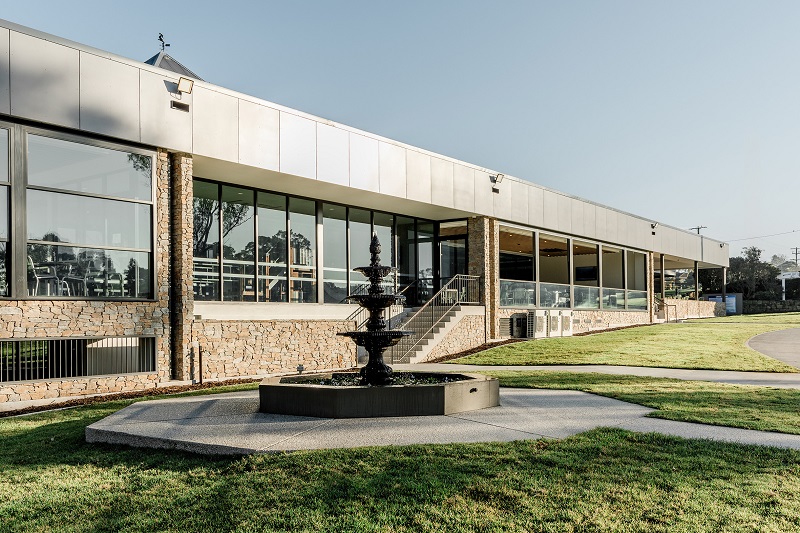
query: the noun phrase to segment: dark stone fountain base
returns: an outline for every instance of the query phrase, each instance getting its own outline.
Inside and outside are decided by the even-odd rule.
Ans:
[[[296,383],[302,379],[313,381],[322,377],[330,378],[332,374],[317,374],[291,378],[295,383],[281,383],[282,377],[266,378],[259,387],[260,411],[266,413],[327,418],[363,418],[444,415],[499,406],[499,383],[497,379],[477,374],[459,374],[464,380],[433,384],[386,386],[353,386],[339,387],[324,385]],[[426,374],[432,376],[456,376],[451,374]]]

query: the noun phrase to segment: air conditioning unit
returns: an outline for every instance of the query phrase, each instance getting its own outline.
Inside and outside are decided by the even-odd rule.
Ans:
[[[544,310],[536,310],[534,311],[528,311],[527,328],[527,337],[533,339],[548,337],[548,311]]]
[[[572,310],[566,310],[564,311],[560,311],[561,315],[561,336],[564,337],[568,336],[572,336],[573,332],[573,327]]]

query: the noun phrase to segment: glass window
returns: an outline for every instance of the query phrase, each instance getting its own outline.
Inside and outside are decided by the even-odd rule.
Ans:
[[[317,302],[316,289],[316,210],[314,201],[294,198],[290,198],[289,202],[290,224],[291,233],[289,250],[290,254],[290,288],[289,301],[299,303],[313,303]]]
[[[152,160],[150,156],[109,149],[35,135],[28,135],[28,185],[53,188],[140,200],[151,200]]]
[[[628,266],[627,267],[627,274],[628,280],[627,287],[629,290],[646,291],[647,287],[647,280],[646,257],[644,253],[629,251],[628,250],[627,255]]]
[[[324,204],[322,208],[323,216],[323,255],[324,303],[341,303],[348,294],[347,287],[347,225],[346,208],[338,205]]]
[[[599,286],[598,257],[598,246],[594,244],[577,241],[573,241],[574,284],[581,286],[595,287]],[[590,291],[589,293],[594,294]]]
[[[9,197],[8,199],[9,191],[9,187],[5,186],[0,186],[0,240],[8,240],[9,236]]]
[[[434,268],[434,249],[435,241],[434,222],[419,220],[417,224],[417,237],[418,269],[417,276],[419,280],[417,284],[417,295],[418,303],[425,303],[433,294]]]
[[[548,283],[565,284],[569,284],[569,269],[568,246],[567,239],[544,234],[540,234],[539,241],[539,269],[540,281]]]
[[[373,229],[377,236],[381,245],[381,252],[380,254],[381,264],[387,266],[395,266],[394,240],[393,237],[393,215],[379,212],[374,212],[373,219]],[[390,272],[382,281],[385,290],[394,290],[394,281],[395,272]]]
[[[458,236],[467,235],[468,232],[466,219],[454,221],[444,222],[440,223],[439,234],[440,237]]]
[[[624,289],[624,271],[622,250],[606,246],[602,246],[603,275],[602,283],[603,287],[618,289]]]
[[[286,197],[281,195],[259,192],[257,196],[258,230],[259,249],[258,254],[259,301],[274,302],[288,302],[287,264]]]
[[[227,301],[255,301],[255,255],[254,194],[251,190],[228,186],[222,186],[222,216],[223,222],[222,231],[223,253],[223,299]]]
[[[194,181],[193,186],[193,286],[195,301],[219,300],[219,212],[220,206],[218,192],[218,185],[200,181]]]
[[[359,272],[352,271],[353,268],[370,265],[370,256],[369,247],[371,239],[371,215],[370,211],[352,208],[349,211],[350,245],[351,285],[351,294],[359,290],[359,287],[367,283],[366,278]]]
[[[534,281],[534,273],[533,232],[514,228],[501,227],[499,243],[499,273],[500,279],[526,281]]]
[[[130,248],[149,249],[151,245],[151,205],[143,204],[30,189],[27,193],[27,215],[28,239],[56,242],[66,242],[92,246],[110,246]]]
[[[399,290],[403,290],[409,285],[413,283],[416,278],[415,272],[416,268],[416,238],[415,223],[414,219],[397,215],[397,252],[398,282]],[[416,297],[413,288],[406,291],[405,295],[409,303],[415,303]],[[409,290],[412,294],[408,294]]]
[[[151,254],[143,252],[97,249],[50,244],[28,244],[27,251],[28,259],[28,293],[32,296],[59,296],[82,297],[124,298],[152,298]]]
[[[467,265],[466,252],[466,238],[451,237],[440,241],[440,249],[441,257],[440,270],[441,284],[444,285],[452,278],[459,274],[466,274]]]

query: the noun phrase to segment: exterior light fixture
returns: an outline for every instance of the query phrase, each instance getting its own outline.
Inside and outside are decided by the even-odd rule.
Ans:
[[[659,225],[659,223],[657,222],[652,222],[651,224],[651,228],[654,229],[656,229]]]
[[[724,248],[725,244],[723,243],[719,243],[720,248]]]
[[[193,80],[184,77],[180,77],[177,86],[178,92],[182,93],[191,94],[193,89]]]
[[[498,185],[502,182],[504,178],[504,174],[498,173],[497,175],[491,176],[490,177],[491,181],[496,185]]]

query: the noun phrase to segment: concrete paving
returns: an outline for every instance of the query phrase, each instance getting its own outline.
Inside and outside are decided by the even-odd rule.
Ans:
[[[800,449],[800,436],[669,421],[646,417],[653,409],[577,391],[517,389],[505,388],[500,390],[502,406],[448,416],[359,419],[330,419],[263,414],[258,412],[258,393],[251,391],[143,402],[134,404],[87,427],[86,438],[89,442],[184,450],[204,454],[248,454],[299,450],[418,444],[507,441],[547,438],[562,438],[599,427],[617,427],[640,432],[656,432],[688,438],[702,438],[727,442],[754,444]]]
[[[747,341],[747,345],[751,348],[761,353],[795,367],[800,369],[800,328],[788,329],[764,333],[753,337]]]

